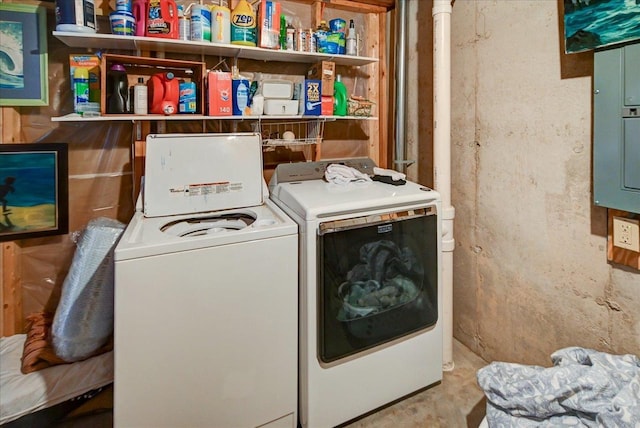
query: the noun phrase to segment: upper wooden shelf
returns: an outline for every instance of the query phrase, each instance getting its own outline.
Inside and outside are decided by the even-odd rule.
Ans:
[[[362,13],[381,13],[389,11],[395,7],[396,0],[291,0],[298,3],[311,4],[319,2],[327,6],[338,9],[349,10]]]
[[[209,55],[268,61],[303,63],[312,64],[322,60],[332,61],[339,65],[360,66],[378,62],[379,58],[355,56],[267,49],[255,47],[227,44],[147,37],[127,36],[120,36],[109,34],[94,34],[54,31],[53,35],[69,47],[80,48],[107,49],[137,51],[152,51]]]
[[[152,114],[144,115],[122,114],[115,114],[83,116],[76,113],[71,113],[66,115],[57,117],[51,117],[51,122],[69,122],[124,121],[138,122],[147,121],[183,121],[206,120],[220,120],[241,121],[245,120],[252,121],[270,121],[300,119],[320,119],[328,121],[343,120],[377,120],[378,118],[374,116],[369,117],[361,116],[321,116],[299,115],[283,115],[241,116],[210,116],[195,114],[186,114],[162,115]]]

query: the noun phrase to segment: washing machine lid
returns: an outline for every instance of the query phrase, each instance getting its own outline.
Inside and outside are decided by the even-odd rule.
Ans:
[[[404,185],[396,186],[376,181],[366,182],[355,182],[344,185],[329,183],[322,179],[327,165],[337,161],[322,161],[302,164],[298,167],[294,164],[283,164],[278,166],[270,183],[271,199],[287,211],[294,213],[299,217],[308,220],[346,214],[361,213],[379,209],[400,208],[412,205],[433,202],[440,199],[440,195],[435,191],[425,186],[408,181]],[[353,167],[365,173],[373,172],[371,164],[360,159],[338,162]]]
[[[276,238],[287,236],[297,236],[297,224],[271,201],[267,199],[264,204],[245,208],[216,211],[212,212],[164,217],[146,217],[139,210],[135,213],[117,244],[114,255],[114,261],[120,261],[202,249],[207,248],[253,242],[257,240]],[[222,223],[228,223],[226,228]]]
[[[147,136],[144,180],[143,185],[143,212],[145,217],[154,217],[196,213],[261,205],[264,200],[263,187],[261,137],[256,133],[237,133],[235,134],[151,134]]]

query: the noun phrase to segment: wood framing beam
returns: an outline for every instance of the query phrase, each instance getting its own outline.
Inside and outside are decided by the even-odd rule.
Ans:
[[[319,3],[329,5],[333,8],[338,9],[362,13],[383,13],[394,8],[395,6],[395,0],[289,0],[299,3],[308,4]]]
[[[23,329],[22,298],[21,280],[20,279],[19,258],[20,250],[19,246],[12,242],[4,242],[0,254],[0,261],[3,267],[0,279],[2,287],[2,292],[0,297],[2,309],[2,316],[0,319],[0,332],[2,336],[10,336],[18,333],[22,333]]]
[[[0,305],[2,309],[2,315],[0,319],[0,335],[7,336],[22,332],[23,325],[22,302],[22,293],[20,277],[20,265],[19,261],[20,247],[13,242],[7,242],[2,244],[0,251],[0,263],[2,270],[0,277]],[[17,108],[3,107],[0,111],[0,144],[21,143],[21,121],[20,114]]]

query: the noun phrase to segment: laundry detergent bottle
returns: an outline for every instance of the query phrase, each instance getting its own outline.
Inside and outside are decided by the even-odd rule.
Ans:
[[[257,46],[256,14],[252,6],[245,0],[240,0],[231,13],[231,43],[234,44],[249,46]]]
[[[178,39],[179,33],[179,26],[177,5],[174,0],[148,0],[147,5],[145,37],[156,37]]]
[[[134,16],[136,21],[135,32],[134,36],[145,36],[146,30],[146,25],[147,5],[147,0],[134,0],[132,7],[132,12]]]
[[[148,82],[149,113],[154,114],[159,114],[170,115],[178,112],[179,94],[179,81],[172,72],[165,72],[152,75]]]
[[[348,109],[348,96],[346,87],[342,81],[341,77],[342,76],[338,74],[334,83],[334,109],[333,114],[336,116],[346,116]]]
[[[114,63],[107,73],[107,83],[106,112],[110,114],[122,114],[128,112],[128,95],[129,91],[128,86],[128,79],[125,67],[122,64]]]

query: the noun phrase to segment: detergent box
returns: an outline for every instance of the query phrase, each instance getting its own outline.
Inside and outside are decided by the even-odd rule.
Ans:
[[[334,97],[332,96],[328,96],[322,95],[321,100],[321,114],[324,116],[329,116],[333,115],[334,111]]]
[[[322,103],[321,96],[322,84],[321,80],[313,79],[305,79],[303,88],[304,113],[306,115],[310,115],[317,116],[321,115],[322,111]]]
[[[207,75],[207,94],[208,98],[207,115],[214,116],[232,116],[232,80],[230,72],[213,71],[209,71]]]
[[[312,79],[320,79],[322,82],[322,96],[334,96],[335,66],[335,62],[331,61],[320,61],[308,69],[307,74],[307,78]]]
[[[69,57],[71,89],[73,92],[73,84],[74,86],[73,78],[75,69],[80,67],[89,69],[89,102],[101,103],[100,78],[100,72],[101,60],[97,55],[81,54],[71,54]]]
[[[279,2],[268,0],[261,0],[259,4],[258,13],[258,47],[273,49],[279,49],[280,43],[281,6]]]

